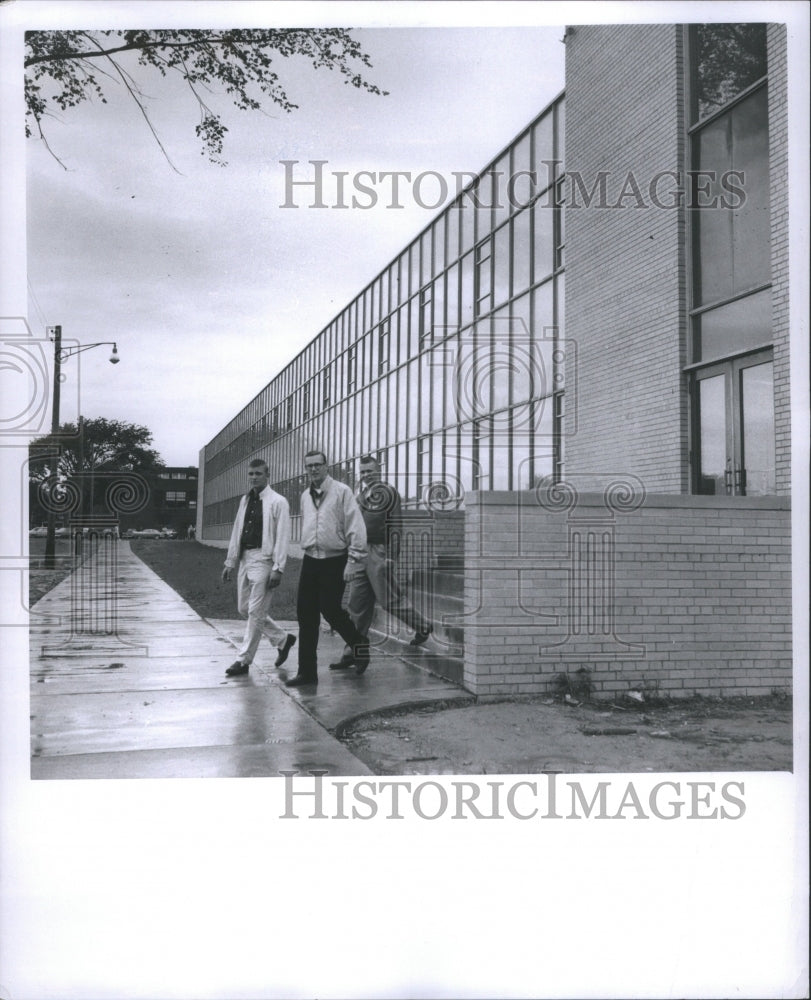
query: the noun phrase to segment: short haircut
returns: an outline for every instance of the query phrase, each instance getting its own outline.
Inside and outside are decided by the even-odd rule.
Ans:
[[[304,458],[319,456],[322,458],[324,465],[328,464],[327,456],[323,451],[317,450],[311,450],[305,454]]]
[[[254,468],[263,467],[267,470],[269,470],[269,466],[265,459],[256,459],[250,460],[249,468]]]
[[[378,468],[380,468],[380,464],[379,460],[372,455],[364,455],[360,457],[359,462],[361,464],[374,464]]]

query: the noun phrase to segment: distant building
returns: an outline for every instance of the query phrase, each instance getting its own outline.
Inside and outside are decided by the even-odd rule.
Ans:
[[[185,537],[189,524],[196,523],[197,513],[198,471],[196,467],[173,467],[163,468],[149,477],[151,489],[150,503],[139,515],[143,522],[142,526],[174,528],[178,533],[178,537]]]
[[[94,473],[87,472],[75,479],[78,506],[74,509],[67,505],[57,518],[59,524],[100,526],[116,524],[121,532],[129,528],[174,528],[180,536],[186,537],[188,526],[195,523],[197,515],[198,469],[193,467],[164,467],[149,473],[108,473],[101,471]],[[36,484],[30,484],[29,489],[29,522],[32,527],[46,522],[48,513],[39,498]],[[92,493],[95,502],[89,502]]]
[[[781,24],[576,26],[567,30],[566,89],[443,211],[202,450],[198,538],[218,545],[227,540],[251,457],[267,459],[275,489],[287,496],[296,518],[306,449],[326,449],[336,477],[351,478],[360,455],[373,452],[404,497],[417,552],[412,582],[442,624],[436,637],[447,646],[446,672],[477,694],[541,693],[580,680],[606,696],[637,689],[670,694],[765,693],[791,686],[790,605],[790,483],[786,37]]]

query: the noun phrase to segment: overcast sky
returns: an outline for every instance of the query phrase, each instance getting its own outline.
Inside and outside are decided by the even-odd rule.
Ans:
[[[48,124],[48,141],[66,171],[39,141],[29,140],[27,197],[29,320],[40,335],[47,324],[61,324],[65,341],[117,341],[122,363],[110,367],[107,349],[98,348],[66,363],[62,419],[103,416],[147,425],[162,458],[169,465],[197,464],[199,450],[316,335],[439,210],[420,207],[409,184],[402,186],[401,209],[391,209],[391,181],[378,185],[376,207],[337,209],[333,171],[369,171],[438,171],[453,189],[453,171],[478,171],[564,88],[562,26],[501,28],[367,28],[356,32],[374,65],[365,75],[390,94],[378,97],[345,85],[339,75],[287,60],[280,71],[291,99],[301,107],[290,115],[272,107],[269,115],[239,112],[221,93],[209,98],[228,124],[224,168],[207,162],[194,133],[199,111],[183,83],[138,75],[149,98],[150,115],[177,172],[167,162],[123,88],[104,81],[109,103],[84,104]],[[285,171],[280,160],[299,160],[296,177],[313,177],[309,160],[325,160],[325,209],[310,208],[310,188],[295,188],[296,209],[285,207]],[[435,207],[440,183],[429,178],[418,193],[424,203]]]

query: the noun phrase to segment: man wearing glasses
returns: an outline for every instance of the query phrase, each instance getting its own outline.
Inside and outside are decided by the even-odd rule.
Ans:
[[[305,456],[305,468],[310,484],[301,497],[302,524],[301,541],[303,556],[297,599],[297,614],[299,629],[298,674],[285,682],[289,688],[317,684],[317,649],[321,615],[353,651],[357,673],[363,673],[369,662],[369,641],[359,632],[342,605],[345,583],[362,572],[366,554],[366,532],[363,518],[351,488],[327,475],[327,456],[321,451],[310,451]]]

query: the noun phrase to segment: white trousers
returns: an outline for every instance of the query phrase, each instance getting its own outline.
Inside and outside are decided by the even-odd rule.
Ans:
[[[237,589],[238,611],[247,617],[246,627],[242,644],[238,652],[239,658],[243,663],[248,664],[252,662],[264,631],[268,632],[271,643],[278,649],[286,642],[287,634],[268,614],[274,590],[268,589],[267,582],[272,570],[272,559],[262,556],[260,549],[251,549],[244,552],[240,560],[238,571]]]

